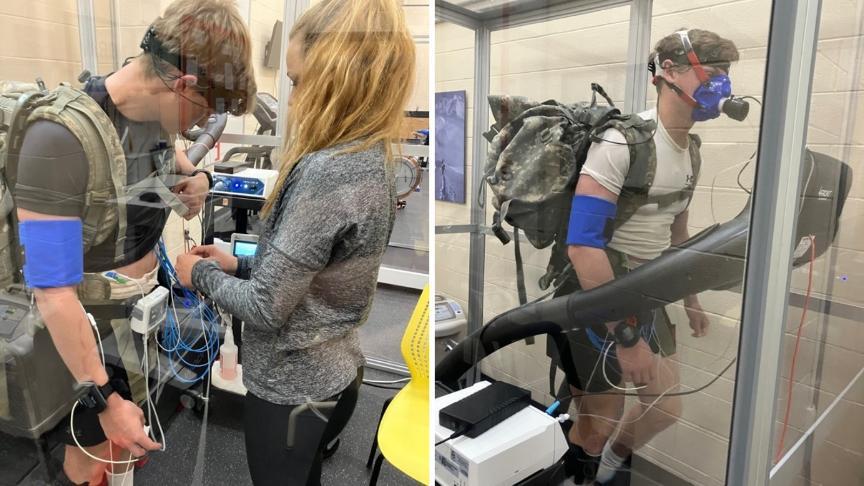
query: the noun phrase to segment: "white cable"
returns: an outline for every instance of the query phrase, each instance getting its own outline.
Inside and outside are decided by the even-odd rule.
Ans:
[[[76,433],[75,435],[74,421],[75,411],[79,403],[76,399],[73,405],[70,417],[70,429],[72,438],[75,444],[79,449],[83,453],[89,458],[101,463],[110,464],[134,464],[138,459],[126,461],[116,461],[103,459],[93,455],[82,446],[78,440]],[[109,442],[109,454],[113,455],[110,450],[111,445]],[[100,339],[100,349],[101,347],[101,337]]]
[[[601,357],[596,361],[591,373],[587,382],[584,386],[589,387],[592,382],[593,378],[597,371],[602,359],[602,353]],[[604,338],[603,344],[604,346],[609,339],[609,334],[607,329],[607,332]],[[601,347],[602,350],[602,344]],[[587,334],[587,329],[586,332]]]
[[[128,479],[133,476],[128,473],[133,470],[135,466],[132,464],[128,464],[123,474],[123,480],[120,486],[125,486]],[[113,462],[113,443],[109,442],[109,450],[110,458]],[[108,486],[114,486],[110,485],[110,481]],[[113,466],[112,469],[111,467],[113,475]]]
[[[82,304],[81,308],[85,315],[88,319],[92,327],[95,331],[97,338],[97,342],[100,352],[101,362],[104,368],[105,364],[105,357],[103,345],[100,331],[92,315],[86,312]]]
[[[611,382],[611,381],[608,377],[606,369],[606,363],[609,351],[614,344],[615,343],[610,343],[605,349],[602,356],[601,360],[602,362],[601,367],[603,376],[606,382],[611,386],[617,390],[627,392],[637,391],[643,389],[647,387],[647,385],[643,385],[634,387],[621,387]]]
[[[74,420],[75,412],[79,403],[76,399],[73,405],[70,415],[70,428],[72,439],[81,452],[91,459],[103,463],[108,464],[131,465],[137,462],[137,458],[129,460],[119,461],[113,461],[113,455],[112,444],[109,439],[109,455],[111,459],[107,460],[96,456],[87,451],[80,443],[75,433]],[[82,304],[81,308],[84,312],[96,333],[98,346],[100,351],[100,355],[103,366],[105,365],[105,357],[101,334],[95,321],[91,314],[87,313]],[[145,376],[145,386],[148,390],[148,400],[149,398],[149,377]],[[145,345],[145,362],[147,359],[147,350]],[[160,424],[160,433],[163,433]],[[130,468],[130,467],[127,467],[127,474]],[[157,415],[157,424],[158,422],[158,413]],[[164,444],[162,449],[164,452]]]
[[[717,223],[717,219],[714,210],[714,190],[715,192],[717,178],[721,175],[725,173],[733,170],[743,165],[751,163],[756,154],[755,151],[746,161],[736,164],[718,172],[718,173],[714,175],[709,193],[709,205],[711,209],[712,221],[713,223]]]
[[[156,438],[152,426],[154,422],[153,417],[155,415],[155,421],[159,434],[162,446],[160,450],[164,452],[167,448],[167,442],[158,413],[154,411],[155,409],[155,404],[152,399],[149,384],[149,360],[148,335],[145,334],[142,339],[144,346],[144,357],[145,389],[147,400],[146,398],[148,409],[148,425],[150,425],[150,438],[156,443]]]
[[[591,383],[600,363],[601,358],[596,361],[588,380],[583,386],[587,388]],[[582,403],[581,399],[583,395],[578,398],[580,398],[579,403],[576,407],[577,415],[580,413]],[[603,342],[604,346],[608,339],[608,330]],[[587,333],[587,329],[585,332]]]
[[[361,381],[365,384],[382,384],[380,385],[389,384],[394,384],[403,383],[409,381],[410,381],[410,377],[406,377],[406,378],[395,380],[382,381],[378,380],[363,380]]]
[[[642,402],[639,402],[641,406],[646,407],[644,412],[636,418],[631,420],[613,419],[604,416],[593,414],[578,414],[581,416],[596,418],[620,425],[635,423],[644,418],[651,409],[670,392],[680,385],[680,383],[675,383],[668,388],[655,398],[650,404],[646,405]],[[611,440],[617,438],[617,434]],[[621,427],[616,427],[616,431]]]
[[[806,195],[806,192],[809,187],[810,182],[813,174],[815,165],[815,161],[811,151],[810,156],[810,170],[801,195]],[[800,204],[798,215],[799,217],[803,209],[805,204]]]
[[[209,337],[207,332],[205,332],[203,314],[202,310],[203,304],[199,299],[199,305],[198,309],[199,317],[201,324],[202,333],[204,338],[205,343],[205,347],[207,351],[208,361],[211,365],[210,372],[209,370],[207,374],[208,380],[207,389],[207,393],[206,397],[203,397],[205,401],[205,407],[209,406],[210,382],[211,382],[210,378],[212,373],[212,367],[213,359],[209,342]]]

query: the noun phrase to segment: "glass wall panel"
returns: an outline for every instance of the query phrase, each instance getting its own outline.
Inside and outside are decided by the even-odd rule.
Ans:
[[[760,106],[764,82],[771,2],[758,0],[739,3],[706,0],[683,6],[680,2],[660,0],[654,2],[652,20],[652,47],[661,38],[683,28],[708,30],[735,42],[740,58],[731,68],[732,93],[737,96],[751,96],[749,115],[741,122],[724,115],[707,122],[694,124],[693,130],[701,139],[702,165],[696,188],[688,210],[687,229],[692,236],[717,224],[727,223],[743,212],[748,213],[760,128]],[[728,368],[736,356],[741,325],[742,296],[738,285],[730,289],[714,289],[699,293],[699,301],[710,323],[705,336],[695,336],[688,323],[688,316],[680,302],[666,307],[673,321],[677,323],[677,352],[673,360],[679,368],[682,392],[693,392],[683,398],[680,418],[662,434],[647,444],[642,452],[647,460],[694,484],[720,484],[724,482],[734,391],[735,367]],[[648,107],[654,106],[657,99],[656,87],[648,86]]]
[[[560,348],[572,351],[575,368],[565,382],[564,366],[559,364],[554,381],[550,380],[551,339],[546,334],[500,347],[502,341],[486,344],[497,350],[482,360],[480,369],[486,376],[531,390],[532,398],[546,407],[558,399],[574,421],[567,438],[595,455],[606,448],[631,457],[617,471],[615,484],[724,484],[735,382],[734,367],[741,325],[741,283],[745,268],[746,233],[758,143],[771,9],[771,0],[677,2],[656,0],[641,26],[630,24],[639,5],[600,8],[576,15],[578,2],[536,2],[533,13],[491,2],[451,2],[477,13],[492,26],[490,50],[490,95],[508,95],[502,108],[490,111],[489,123],[522,111],[520,96],[537,103],[552,100],[568,105],[592,99],[591,82],[600,84],[617,107],[626,106],[628,80],[647,93],[645,118],[656,118],[658,106],[664,127],[633,141],[632,146],[655,142],[657,177],[649,189],[650,202],[641,203],[629,226],[617,220],[606,257],[617,278],[593,295],[605,295],[600,303],[578,294],[574,320],[596,321],[592,311],[636,313],[637,327],[654,352],[652,378],[623,380],[615,374],[619,345],[609,346],[620,339],[600,324],[586,334],[577,323],[559,337]],[[661,102],[649,72],[628,73],[666,36],[670,57],[667,76],[691,96],[701,83],[687,61],[680,37],[673,33],[681,29],[704,29],[732,42],[736,48],[694,31],[691,41],[714,46],[701,54],[735,60],[728,72],[735,97],[748,96],[749,114],[740,122],[725,114],[706,121],[695,121],[686,103],[666,84]],[[496,236],[487,233],[484,258],[483,321],[487,324],[521,306],[513,242],[503,245]],[[610,179],[625,179],[634,166],[630,154],[648,160],[632,147],[625,151],[626,162],[618,175],[599,171],[598,161],[614,165],[616,140],[608,141],[600,131],[585,173],[597,184],[576,189],[579,193],[601,197],[612,192],[620,220],[632,193],[610,190]],[[536,248],[521,235],[526,300],[541,299],[556,288],[555,282],[543,281],[552,251],[547,244]],[[455,246],[438,236],[437,286],[467,297],[467,286],[473,269],[446,253]],[[557,282],[561,296],[597,285],[592,278],[607,282],[611,276],[596,277],[583,267]],[[500,135],[509,129],[502,124],[490,132],[497,142],[551,147],[558,125],[521,140]],[[496,155],[497,169],[513,163],[513,178],[542,155],[525,151]],[[441,90],[441,71],[468,70],[464,59],[443,58],[440,44],[450,41],[438,24],[437,88]],[[610,474],[597,469],[597,460],[579,456],[575,482]],[[715,254],[736,227],[740,231],[734,254],[729,259]],[[486,226],[495,225],[493,194],[488,184],[483,194]],[[548,315],[530,312],[511,329],[545,323]],[[650,40],[643,50],[629,44],[650,21]],[[693,190],[679,207],[662,200],[684,187]],[[559,250],[565,268],[588,255]],[[721,75],[724,67],[703,59],[708,76]],[[438,201],[436,225],[453,220]],[[506,171],[495,172],[490,163],[488,175],[508,180]],[[685,171],[669,180],[670,171],[677,162]],[[506,317],[497,321],[495,335],[502,336]],[[518,210],[536,212],[538,221],[549,207]],[[486,140],[473,140],[485,153],[490,148]],[[512,238],[513,228],[506,222],[502,225]],[[648,247],[661,240],[666,241],[654,251]],[[693,167],[697,152],[701,166]],[[580,390],[590,383],[588,395]]]
[[[470,224],[471,219],[471,209],[476,197],[472,190],[473,184],[474,104],[475,34],[473,30],[449,22],[435,21],[435,89],[436,103],[435,111],[436,125],[435,143],[437,152],[435,164],[431,167],[435,171],[435,227]],[[439,233],[435,235],[436,255],[436,293],[456,299],[466,311],[468,302],[469,248],[470,235],[466,232],[458,233]],[[449,201],[444,196],[452,193],[450,189],[464,194],[463,202]],[[456,159],[463,158],[465,164],[443,160],[441,153],[453,154]],[[449,108],[447,119],[442,119],[444,106]],[[447,126],[445,132],[440,131],[442,126]],[[461,338],[465,333],[451,337]],[[464,98],[464,105],[458,102]]]
[[[490,96],[503,95],[524,97],[533,102],[552,100],[567,104],[591,100],[591,83],[599,83],[617,106],[623,105],[626,79],[630,6],[623,6],[580,15],[550,19],[535,23],[493,31],[491,35]],[[501,350],[484,363],[484,371],[493,377],[507,381],[515,381],[531,390],[536,400],[551,403],[549,377],[550,360],[547,356],[547,336],[539,336],[533,341],[521,341]],[[486,242],[484,301],[484,322],[520,305],[517,282],[517,268],[514,242],[504,245],[495,235],[487,235]],[[552,252],[551,248],[536,249],[521,233],[520,254],[524,262],[524,281],[527,300],[532,301],[552,291],[555,287],[541,288],[539,282],[546,273]],[[486,190],[487,223],[491,223],[494,211],[492,191]],[[495,114],[490,112],[490,125],[495,121]],[[505,229],[512,234],[513,228],[506,224]]]
[[[860,239],[864,217],[860,178],[864,156],[864,37],[864,3],[859,0],[823,0],[810,103],[804,171],[801,182],[813,202],[820,199],[837,204],[847,190],[838,224],[826,227],[827,234],[814,231],[812,246],[807,239],[800,241],[796,254],[802,261],[792,272],[775,418],[772,485],[835,485],[858,484],[864,481],[864,447],[862,419],[864,408],[864,330],[861,325],[864,315],[860,277],[864,263],[864,251]],[[817,164],[841,163],[850,170],[846,184],[819,177],[819,164],[812,174],[808,164],[812,155]],[[810,246],[817,249],[827,246],[823,254],[811,255]],[[833,223],[829,213],[824,218]]]
[[[423,130],[429,130],[429,2],[417,0],[405,0],[403,6],[410,31],[415,41],[415,82],[405,109],[407,115],[400,139],[393,141],[397,166],[397,190],[399,202],[394,225],[379,275],[379,282],[414,288],[398,289],[382,286],[378,292],[387,297],[378,299],[366,326],[361,329],[361,345],[367,359],[404,368],[405,364],[399,344],[405,323],[393,317],[392,311],[398,309],[397,315],[409,314],[420,295],[416,282],[428,282],[429,271],[430,237],[429,228],[431,184],[429,166],[429,146],[424,144]],[[398,277],[410,271],[412,283],[408,282],[409,278]]]

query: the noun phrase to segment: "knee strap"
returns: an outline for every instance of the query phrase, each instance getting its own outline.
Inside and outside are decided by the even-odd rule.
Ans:
[[[577,194],[573,197],[568,228],[567,245],[577,245],[604,249],[611,238],[613,231],[617,205],[609,201],[598,197]]]

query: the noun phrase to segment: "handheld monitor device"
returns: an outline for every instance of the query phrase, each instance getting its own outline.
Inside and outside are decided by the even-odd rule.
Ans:
[[[254,256],[257,250],[259,235],[243,234],[233,233],[231,239],[231,253],[235,256]]]

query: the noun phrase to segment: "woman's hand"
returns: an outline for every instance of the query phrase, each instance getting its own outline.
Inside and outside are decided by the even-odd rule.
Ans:
[[[194,290],[194,287],[192,281],[192,271],[195,264],[203,259],[202,257],[188,252],[187,254],[179,255],[175,265],[175,271],[182,286],[187,289]]]
[[[230,275],[234,275],[236,273],[238,266],[238,258],[219,249],[214,245],[205,245],[192,248],[190,254],[199,256],[205,259],[208,259],[216,261],[224,272]]]

